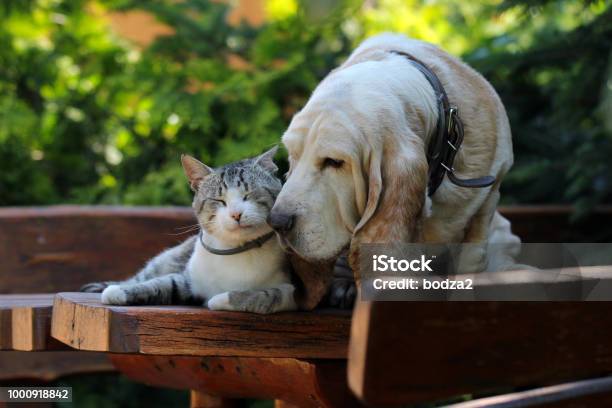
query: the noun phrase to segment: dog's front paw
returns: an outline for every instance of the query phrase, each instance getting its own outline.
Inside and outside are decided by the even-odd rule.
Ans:
[[[343,255],[337,259],[334,267],[333,278],[323,303],[329,306],[337,308],[346,309],[352,308],[356,298],[357,292],[352,270],[349,265],[346,255]]]
[[[357,293],[355,282],[351,280],[342,280],[338,279],[333,281],[329,289],[327,300],[329,306],[344,309],[349,309],[353,307]]]
[[[214,296],[208,300],[207,305],[210,310],[227,310],[232,311],[236,310],[231,304],[229,298],[229,292],[224,292]]]
[[[128,305],[127,298],[127,293],[118,285],[110,285],[103,291],[101,296],[101,300],[103,304],[116,305]]]

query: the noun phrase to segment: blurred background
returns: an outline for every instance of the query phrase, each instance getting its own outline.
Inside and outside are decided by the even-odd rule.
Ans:
[[[384,31],[395,31],[436,44],[471,64],[495,86],[508,110],[514,138],[515,165],[502,186],[502,204],[560,203],[574,205],[576,221],[599,205],[612,203],[612,6],[609,1],[546,0],[486,0],[475,2],[456,0],[302,0],[148,0],[3,0],[0,4],[0,206],[48,205],[55,204],[189,205],[191,197],[178,160],[181,153],[190,152],[212,166],[253,155],[278,142],[293,114],[302,107],[317,83],[365,37]],[[112,375],[63,379],[60,384],[73,386],[80,406],[169,406],[187,403],[187,394],[149,389]]]
[[[467,61],[493,83],[508,109],[514,137],[516,164],[502,186],[504,203],[567,203],[576,205],[578,217],[598,204],[612,202],[612,9],[609,2],[565,0],[490,0],[471,2],[456,0],[309,0],[244,0],[238,1],[172,0],[163,1],[3,0],[0,4],[0,206],[66,204],[187,205],[191,198],[179,165],[179,155],[188,151],[213,166],[258,153],[278,140],[293,114],[304,104],[315,85],[366,36],[392,30],[432,42]]]

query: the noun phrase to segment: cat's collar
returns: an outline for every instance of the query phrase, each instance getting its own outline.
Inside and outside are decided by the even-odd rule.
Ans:
[[[232,255],[244,252],[254,248],[260,247],[267,241],[275,235],[274,230],[268,233],[245,243],[242,245],[234,248],[226,249],[219,249],[211,247],[204,243],[203,238],[203,234],[201,231],[199,235],[199,240],[202,246],[209,252],[216,255]]]

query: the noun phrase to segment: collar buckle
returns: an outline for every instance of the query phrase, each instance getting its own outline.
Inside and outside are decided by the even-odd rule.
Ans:
[[[447,117],[447,134],[451,134],[454,128],[455,124],[456,118],[458,118],[458,108],[455,106],[450,106],[448,110]],[[449,143],[453,149],[453,150],[457,150],[457,148],[449,142]]]

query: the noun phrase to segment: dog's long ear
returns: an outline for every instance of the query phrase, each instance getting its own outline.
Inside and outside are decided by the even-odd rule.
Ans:
[[[364,163],[364,175],[367,182],[367,197],[364,210],[360,220],[354,230],[349,253],[349,263],[358,278],[359,248],[360,244],[375,243],[414,242],[420,239],[420,227],[426,191],[428,167],[422,143],[416,136],[411,138],[388,137],[380,149],[372,149]]]
[[[330,285],[333,275],[334,261],[321,263],[312,263],[307,261],[295,254],[290,254],[289,258],[293,271],[294,278],[293,282],[296,287],[295,294],[295,300],[301,310],[312,310],[317,306],[325,295]]]

